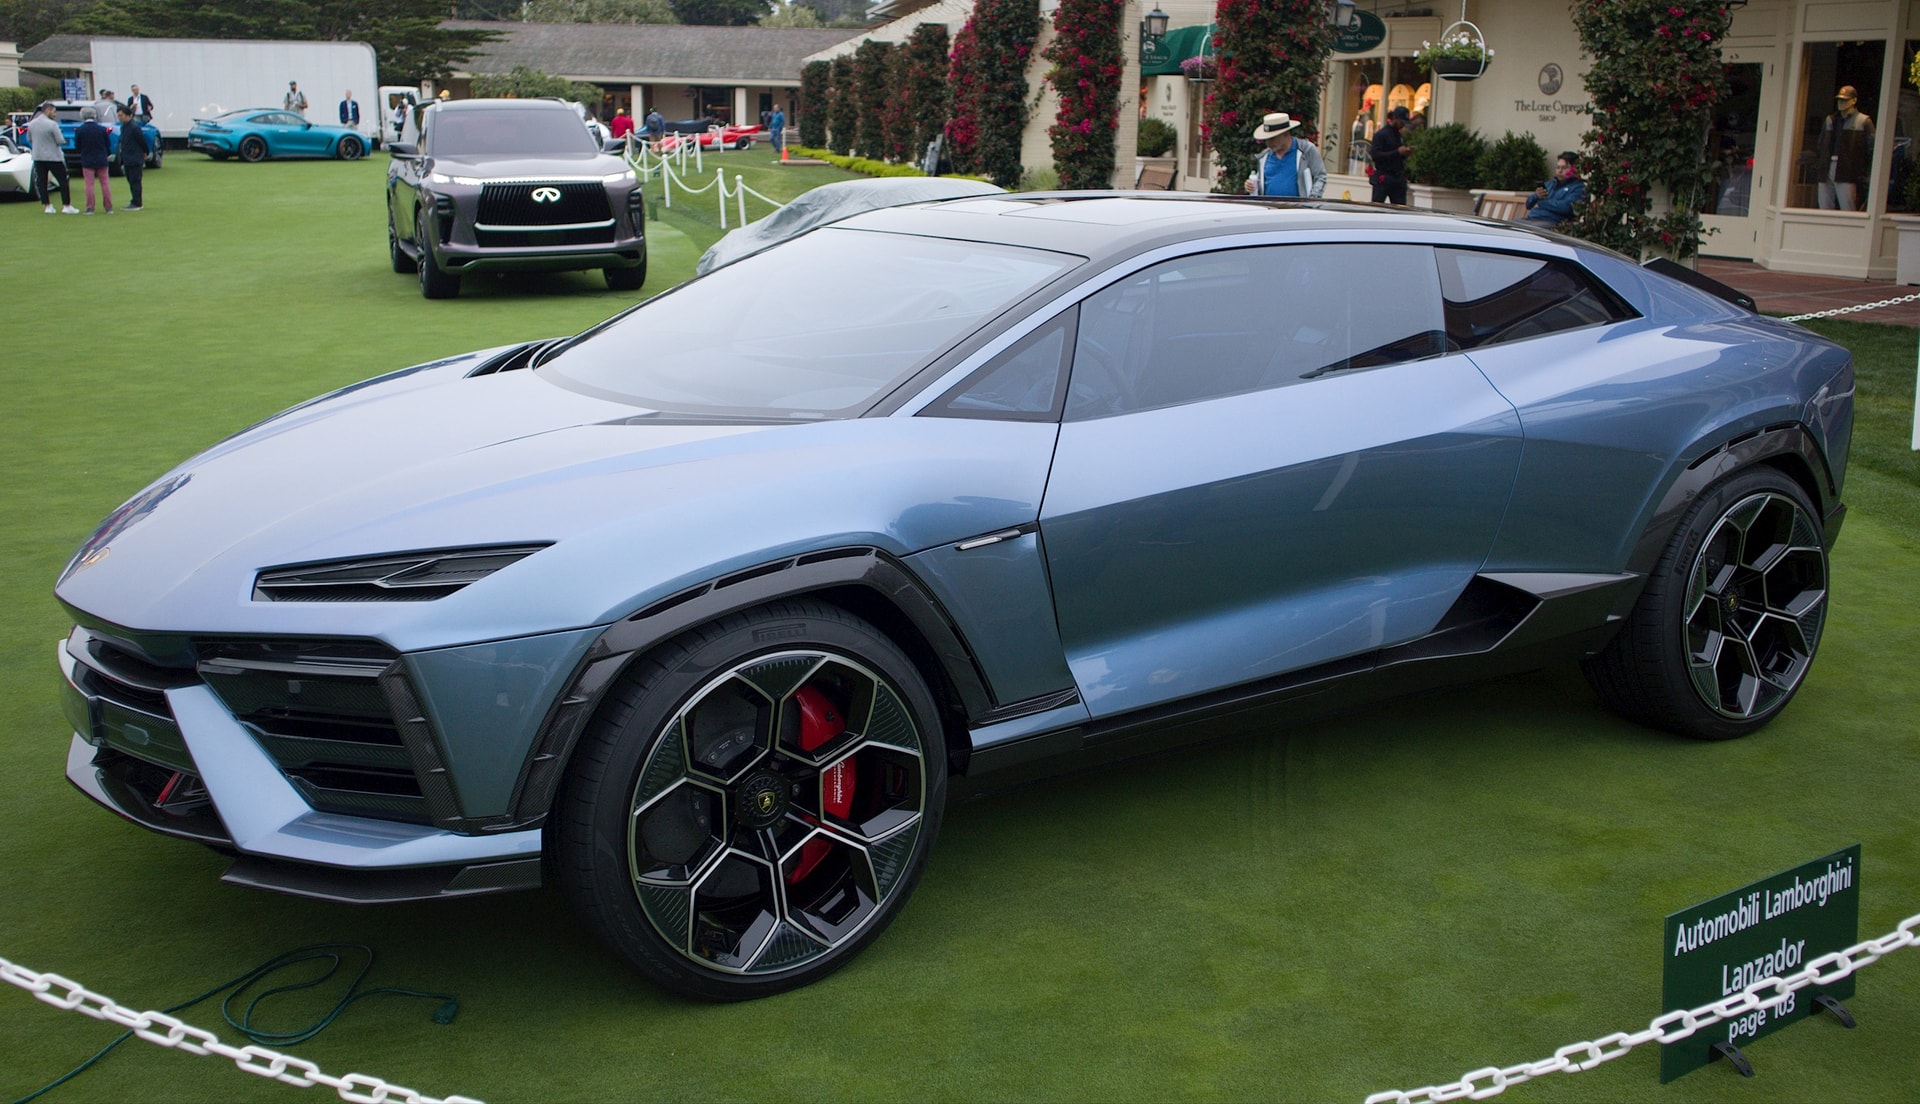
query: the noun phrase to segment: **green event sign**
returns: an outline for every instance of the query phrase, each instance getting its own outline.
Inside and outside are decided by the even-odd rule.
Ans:
[[[1797,973],[1813,958],[1850,947],[1857,942],[1861,846],[1854,845],[1667,916],[1661,1011],[1696,1008],[1738,993],[1760,979]],[[1715,1042],[1744,1045],[1815,1013],[1817,996],[1852,997],[1855,979],[1850,975],[1835,984],[1802,988],[1773,1009],[1759,1009],[1662,1047],[1661,1078],[1663,1085],[1711,1061]]]
[[[1361,10],[1354,13],[1356,17],[1352,23],[1338,29],[1332,48],[1336,53],[1363,53],[1380,45],[1386,38],[1386,27],[1382,19],[1372,12]]]
[[[1164,67],[1174,64],[1167,41],[1167,37],[1163,35],[1157,38],[1143,35],[1140,44],[1140,61],[1143,71]]]

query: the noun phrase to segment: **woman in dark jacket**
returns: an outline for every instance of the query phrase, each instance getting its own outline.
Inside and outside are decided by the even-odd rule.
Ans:
[[[89,107],[82,110],[82,123],[75,135],[75,146],[79,154],[84,177],[85,215],[95,212],[95,180],[99,182],[101,196],[106,213],[113,214],[113,203],[109,181],[109,166],[111,146],[109,131],[98,122],[96,108]]]

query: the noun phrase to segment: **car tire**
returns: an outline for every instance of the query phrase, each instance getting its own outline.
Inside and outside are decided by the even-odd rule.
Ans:
[[[400,244],[390,215],[389,220],[389,238],[390,260],[394,272],[401,274],[414,274],[417,269],[417,263],[412,256],[407,253]]]
[[[163,167],[163,150],[156,144],[146,158],[145,167],[151,170],[157,170]]]
[[[1697,739],[1731,739],[1752,733],[1777,715],[1798,691],[1813,660],[1826,616],[1829,572],[1822,522],[1803,487],[1784,473],[1771,467],[1756,467],[1728,476],[1702,493],[1680,523],[1628,619],[1609,645],[1583,665],[1591,684],[1608,707],[1637,722]]]
[[[644,284],[647,271],[646,261],[643,257],[641,264],[632,268],[605,268],[603,272],[608,288],[615,291],[635,291],[641,289]]]
[[[264,139],[254,136],[249,136],[241,141],[238,147],[238,156],[244,161],[251,163],[257,163],[264,160],[268,155],[268,146]]]
[[[886,927],[913,891],[938,832],[946,790],[945,746],[932,693],[909,657],[878,629],[837,607],[798,599],[771,603],[690,631],[637,660],[608,693],[572,760],[549,822],[549,864],[570,904],[609,945],[658,985],[685,997],[723,1002],[767,996],[818,980],[849,962]]]
[[[437,263],[432,248],[432,239],[423,218],[417,229],[415,241],[418,248],[417,267],[421,292],[425,299],[448,299],[458,297],[460,290],[460,277],[446,273]]]
[[[363,141],[356,137],[346,136],[340,140],[336,152],[339,159],[348,161],[357,160],[365,155],[365,146]]]

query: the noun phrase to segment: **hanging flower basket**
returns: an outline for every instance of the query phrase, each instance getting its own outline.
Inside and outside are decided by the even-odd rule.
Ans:
[[[1477,79],[1484,74],[1494,52],[1486,43],[1484,36],[1474,24],[1463,20],[1448,27],[1437,42],[1423,42],[1422,49],[1413,56],[1418,67],[1444,80],[1464,81]]]
[[[1206,54],[1185,59],[1180,64],[1180,68],[1187,80],[1195,82],[1211,82],[1218,76],[1218,55]]]

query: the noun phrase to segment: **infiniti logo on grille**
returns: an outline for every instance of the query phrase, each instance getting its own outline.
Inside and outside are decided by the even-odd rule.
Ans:
[[[535,203],[557,203],[561,197],[561,191],[557,187],[537,187],[531,191],[531,197]]]

